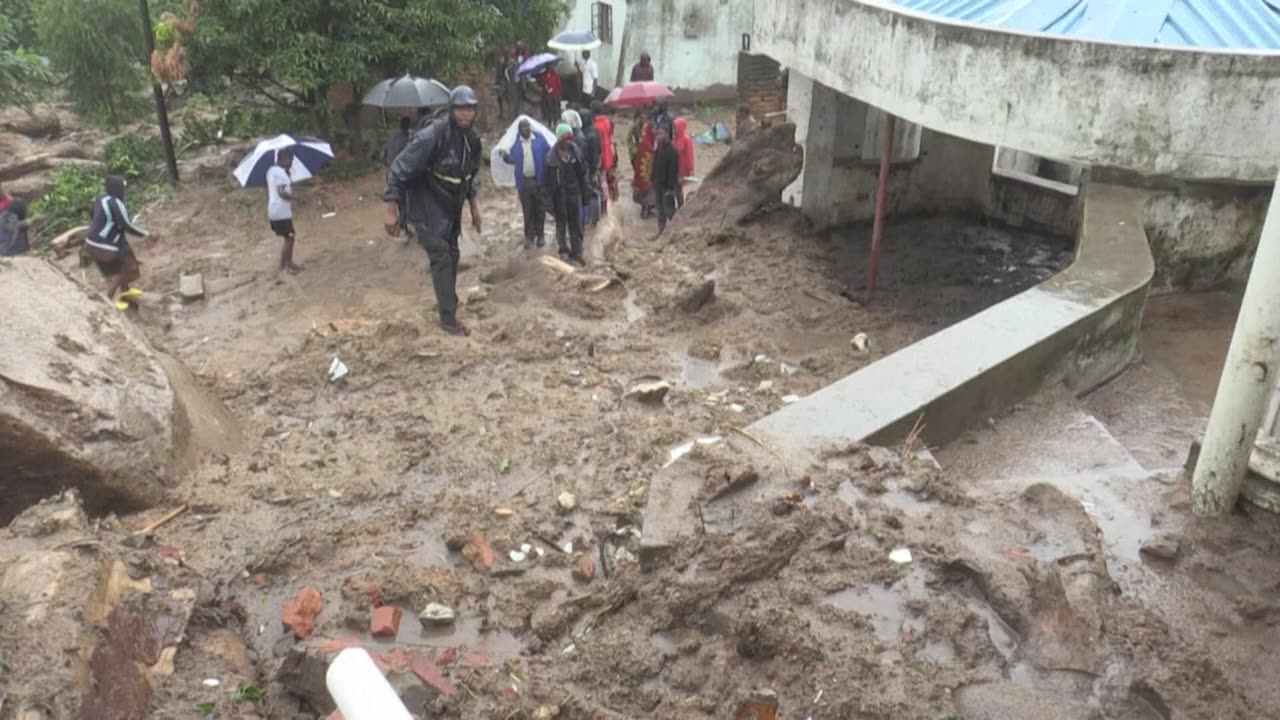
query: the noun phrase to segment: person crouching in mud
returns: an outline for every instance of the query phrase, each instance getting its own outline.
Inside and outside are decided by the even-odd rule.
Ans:
[[[449,112],[435,119],[418,131],[392,164],[387,173],[384,201],[385,212],[384,229],[392,238],[398,233],[400,205],[407,201],[408,224],[413,227],[415,237],[428,253],[430,275],[437,300],[440,326],[449,334],[464,336],[470,333],[457,319],[458,300],[456,290],[463,202],[468,203],[474,230],[480,234],[482,226],[476,198],[475,178],[481,166],[481,141],[472,127],[477,115],[478,98],[470,87],[461,84],[451,92]]]
[[[128,309],[130,300],[142,294],[140,290],[130,286],[140,278],[139,264],[126,239],[126,233],[141,237],[149,237],[146,231],[133,225],[124,202],[126,181],[121,176],[109,176],[105,183],[105,191],[97,196],[93,202],[91,223],[85,237],[85,247],[106,280],[106,293],[119,309]]]

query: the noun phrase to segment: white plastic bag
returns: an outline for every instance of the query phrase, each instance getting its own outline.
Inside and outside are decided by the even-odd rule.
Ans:
[[[506,163],[500,155],[503,150],[509,150],[513,147],[518,135],[519,124],[521,120],[529,120],[534,133],[542,136],[552,148],[556,143],[554,133],[532,117],[525,115],[520,115],[507,129],[491,151],[491,161],[490,165],[493,182],[498,187],[515,188],[514,166]]]

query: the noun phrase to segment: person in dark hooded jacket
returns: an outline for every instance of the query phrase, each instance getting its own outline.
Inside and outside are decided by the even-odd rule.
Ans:
[[[393,238],[399,231],[399,204],[406,203],[409,224],[413,227],[415,237],[428,253],[430,274],[437,301],[440,326],[453,335],[466,335],[470,332],[457,320],[456,282],[460,255],[459,244],[464,203],[469,205],[472,224],[478,234],[483,229],[476,199],[476,176],[481,166],[481,142],[473,128],[479,99],[470,87],[461,84],[452,91],[449,111],[419,130],[387,171],[386,188],[383,196],[385,212],[384,228]]]
[[[666,130],[660,128],[657,132],[657,147],[655,151],[652,168],[651,181],[658,210],[659,233],[663,233],[668,222],[675,214],[680,179],[679,172],[679,154]]]
[[[122,176],[108,176],[105,182],[105,192],[99,194],[93,201],[91,222],[85,237],[85,247],[107,282],[107,294],[121,310],[129,306],[129,300],[142,294],[140,290],[130,287],[140,276],[139,264],[126,238],[127,233],[143,238],[149,236],[146,231],[133,225],[124,201],[126,183]]]
[[[555,219],[558,249],[561,258],[580,265],[585,265],[583,254],[583,236],[581,212],[585,198],[587,175],[585,164],[575,143],[572,128],[566,123],[561,123],[556,129],[557,145],[546,155],[543,180],[544,205]]]
[[[598,224],[601,215],[602,201],[603,194],[601,189],[600,174],[603,150],[602,140],[595,124],[595,117],[592,111],[584,109],[579,112],[583,126],[582,131],[586,140],[587,152],[585,158],[588,175],[587,220],[593,226]]]
[[[27,203],[21,199],[12,199],[0,213],[0,257],[8,257],[20,255],[26,253],[29,249],[27,213]]]

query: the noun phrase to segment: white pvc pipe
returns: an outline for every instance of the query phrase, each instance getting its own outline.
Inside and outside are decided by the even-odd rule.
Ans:
[[[360,648],[346,648],[334,659],[326,673],[326,686],[345,720],[412,720],[412,717],[382,673],[367,652]]]
[[[1280,366],[1280,184],[1279,180],[1275,187],[1226,361],[1193,477],[1193,509],[1198,515],[1219,516],[1232,512],[1248,470],[1248,463]]]

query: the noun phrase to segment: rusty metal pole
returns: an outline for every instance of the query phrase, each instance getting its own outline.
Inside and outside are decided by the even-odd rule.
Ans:
[[[896,125],[896,116],[885,112],[885,120],[882,128],[879,173],[871,241],[870,255],[868,265],[868,294],[872,294],[876,291],[880,253],[880,245],[883,238],[888,186]]]

